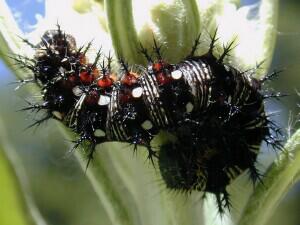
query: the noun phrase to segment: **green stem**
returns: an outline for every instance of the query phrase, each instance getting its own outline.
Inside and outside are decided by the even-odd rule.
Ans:
[[[134,26],[133,16],[132,9],[132,0],[121,1],[123,0],[106,0],[104,4],[105,6],[108,19],[108,25],[113,43],[115,51],[118,57],[121,57],[125,59],[130,63],[138,63],[140,64],[145,62],[138,52],[139,46],[138,38]]]
[[[86,168],[87,164],[85,153],[85,148],[80,147],[76,150],[75,155],[82,169],[86,171],[86,174],[98,198],[107,214],[108,218],[113,225],[127,225],[140,224],[138,218],[134,218],[134,214],[131,210],[135,209],[135,202],[131,201],[127,202],[124,200],[124,196],[130,198],[128,190],[124,186],[121,192],[118,188],[123,183],[116,184],[115,182],[120,180],[117,173],[112,166],[111,162],[112,160],[109,152],[99,157],[95,153],[95,158],[92,162],[88,169]],[[60,123],[58,123],[61,133],[68,139],[74,140],[76,138],[74,134],[68,131],[68,129]],[[113,151],[119,146],[115,146],[108,150]],[[128,203],[131,203],[129,208]]]
[[[181,59],[187,56],[190,52],[195,40],[200,32],[200,16],[196,0],[176,0],[171,4],[161,3],[152,8],[151,11],[152,20],[156,27],[157,32],[161,43],[166,43],[167,47],[163,45],[163,52],[165,57],[172,62],[177,62]]]
[[[261,4],[259,10],[259,22],[261,29],[263,40],[263,47],[261,55],[257,60],[262,61],[264,61],[263,68],[264,69],[257,70],[256,73],[255,77],[258,78],[265,76],[271,63],[273,54],[274,53],[277,36],[277,29],[279,6],[279,0],[262,0],[260,4]]]
[[[279,157],[270,167],[265,174],[262,184],[261,182],[256,188],[253,194],[250,198],[238,224],[241,225],[262,225],[266,224],[272,215],[277,206],[280,201],[288,192],[293,185],[299,180],[300,170],[300,130],[298,130],[288,141],[283,152],[281,153]]]

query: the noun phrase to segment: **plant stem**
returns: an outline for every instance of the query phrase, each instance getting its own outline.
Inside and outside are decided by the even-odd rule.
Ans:
[[[288,141],[285,146],[278,159],[274,162],[272,164],[267,171],[264,176],[263,183],[260,183],[255,189],[254,193],[250,198],[238,224],[241,225],[263,225],[267,223],[280,201],[288,192],[293,185],[299,180],[300,170],[300,128]]]

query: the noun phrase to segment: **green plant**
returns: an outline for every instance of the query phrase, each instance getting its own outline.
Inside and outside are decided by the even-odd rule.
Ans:
[[[207,34],[211,33],[218,26],[219,43],[226,43],[237,37],[238,45],[233,52],[232,59],[241,69],[254,68],[258,62],[265,60],[264,67],[256,75],[261,77],[265,75],[271,60],[275,44],[278,1],[262,0],[257,17],[250,18],[246,17],[249,7],[239,8],[239,1],[170,0],[142,2],[138,0],[126,1],[115,0],[99,1],[78,0],[74,1],[50,1],[46,2],[46,14],[44,19],[40,21],[35,31],[27,36],[32,41],[38,40],[44,31],[54,27],[58,20],[63,29],[72,34],[79,40],[79,44],[85,44],[92,39],[95,48],[102,46],[105,53],[113,49],[124,56],[131,63],[144,63],[136,49],[140,40],[146,47],[151,45],[153,32],[160,42],[165,43],[165,56],[172,61],[176,61],[186,55],[199,31]],[[211,224],[211,219],[216,214],[209,198],[202,209],[201,201],[196,205],[192,203],[192,198],[199,198],[196,192],[191,196],[170,196],[165,190],[152,199],[144,193],[159,193],[159,186],[155,184],[144,185],[148,181],[155,180],[159,175],[149,168],[143,162],[146,156],[141,154],[135,158],[125,150],[123,145],[114,143],[101,146],[91,167],[87,170],[86,175],[93,186],[96,194],[100,201],[111,224],[117,225],[132,224]],[[264,224],[269,218],[279,201],[287,192],[294,182],[299,179],[299,130],[287,142],[285,152],[274,162],[266,173],[264,180],[264,185],[258,185],[253,193],[249,192],[250,198],[245,197],[244,203],[237,207],[244,209],[241,214],[237,215],[232,214],[230,218],[224,220],[223,224],[231,223],[244,224]],[[23,36],[9,12],[4,1],[1,1],[0,10],[0,56],[9,67],[13,64],[7,54],[23,54],[30,55],[21,40],[16,35]],[[84,171],[86,165],[84,149],[75,152],[79,163]],[[74,135],[57,123],[58,130],[69,139]],[[21,79],[26,73],[13,67],[13,71]],[[208,44],[204,44],[200,47],[199,52],[203,51]],[[233,193],[233,197],[241,197],[240,193]],[[63,12],[56,6],[62,4],[66,4],[60,7]],[[177,205],[183,205],[178,211]]]

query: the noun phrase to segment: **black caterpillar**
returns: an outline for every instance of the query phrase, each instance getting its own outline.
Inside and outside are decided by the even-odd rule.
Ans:
[[[94,61],[89,63],[86,54],[91,44],[77,49],[75,40],[71,35],[63,33],[58,25],[58,29],[46,31],[38,45],[29,44],[37,51],[33,59],[21,56],[15,57],[16,63],[32,71],[31,78],[18,81],[23,84],[32,82],[37,84],[42,88],[43,102],[39,104],[32,103],[23,110],[44,111],[45,115],[32,125],[37,125],[51,117],[61,121],[79,135],[79,139],[75,141],[74,149],[84,142],[89,145],[88,164],[93,157],[95,146],[104,142],[113,141],[127,142],[133,145],[135,150],[138,145],[144,146],[148,151],[148,158],[152,161],[157,158],[161,174],[168,188],[186,192],[194,190],[213,193],[215,194],[219,211],[224,213],[224,208],[231,208],[226,186],[235,178],[248,168],[253,183],[261,178],[255,166],[257,156],[262,140],[277,149],[282,148],[278,138],[280,130],[266,115],[264,107],[264,99],[270,97],[278,97],[278,94],[265,95],[261,91],[261,87],[264,82],[278,73],[276,72],[260,80],[253,78],[253,71],[242,72],[230,65],[224,65],[223,60],[233,47],[233,42],[224,48],[223,54],[218,58],[214,56],[213,52],[216,41],[216,31],[212,37],[208,52],[200,56],[195,55],[200,39],[200,35],[196,40],[190,54],[178,64],[172,64],[163,59],[158,45],[154,39],[154,59],[142,45],[140,50],[149,63],[147,67],[139,65],[129,66],[122,57],[118,60],[121,67],[118,77],[112,70],[112,56],[103,57],[99,51]],[[172,137],[160,146],[159,151],[154,151],[149,143],[161,130],[167,133]]]

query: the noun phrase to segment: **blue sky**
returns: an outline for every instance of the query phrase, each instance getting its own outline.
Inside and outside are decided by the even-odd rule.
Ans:
[[[13,14],[21,29],[26,32],[31,31],[32,27],[37,22],[36,17],[37,14],[44,15],[44,0],[6,0],[6,1],[13,13]]]
[[[44,0],[6,0],[6,2],[11,10],[20,28],[25,32],[30,32],[32,29],[32,25],[36,24],[37,20],[36,21],[36,16],[37,14],[44,15]],[[10,71],[6,68],[5,64],[0,59],[0,73],[1,79],[10,79],[8,78],[12,76],[11,75]],[[2,83],[6,83],[5,81]]]

